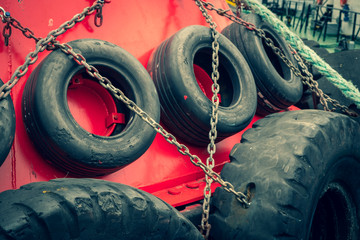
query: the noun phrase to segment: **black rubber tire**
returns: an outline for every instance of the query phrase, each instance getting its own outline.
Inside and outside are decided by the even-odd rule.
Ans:
[[[18,190],[8,190],[0,194],[0,239],[32,240],[79,239],[90,240],[153,239],[203,239],[196,227],[173,207],[152,195],[132,187],[116,183],[93,179],[58,179],[47,182],[38,182],[25,185]]]
[[[28,132],[31,139],[48,161],[55,166],[76,175],[92,177],[111,173],[132,162],[141,156],[148,148],[154,140],[156,132],[136,114],[124,107],[128,112],[128,121],[123,131],[108,137],[95,135],[84,130],[73,118],[68,107],[66,94],[71,77],[80,71],[86,72],[74,60],[60,50],[56,50],[49,54],[32,73],[26,84],[23,95],[23,118]],[[160,120],[160,105],[155,87],[148,73],[138,60],[125,50],[114,44],[102,40],[90,39],[80,39],[69,43],[77,53],[79,52],[84,56],[88,63],[97,67],[101,74],[109,79],[115,87],[122,89],[127,96],[156,121]],[[120,105],[121,101],[113,99]]]
[[[244,56],[252,71],[258,91],[258,105],[256,113],[260,115],[265,115],[283,110],[296,103],[300,100],[303,92],[303,86],[301,81],[273,51],[273,50],[264,43],[255,33],[236,23],[232,23],[221,32],[232,41]],[[297,63],[291,53],[285,40],[275,31],[271,25],[261,20],[261,17],[255,14],[248,14],[244,13],[241,17],[246,21],[254,24],[257,28],[261,29],[265,32],[266,36],[273,40],[274,44],[281,49],[285,55],[292,63]]]
[[[15,134],[15,127],[16,123],[14,106],[11,98],[9,94],[5,99],[1,99],[0,102],[0,166],[2,165],[9,153],[11,146],[12,146]],[[0,85],[1,87],[4,83],[0,78]]]
[[[359,233],[360,191],[359,193],[360,180],[358,176],[360,169],[360,125],[345,115],[317,110],[303,110],[273,114],[255,123],[254,127],[244,134],[241,143],[235,145],[230,155],[231,163],[224,166],[221,175],[224,179],[232,183],[237,191],[244,191],[248,188],[253,189],[247,194],[252,196],[250,208],[246,209],[242,207],[232,194],[228,194],[222,189],[218,188],[214,194],[213,203],[214,212],[211,217],[213,239],[359,239]]]
[[[176,136],[187,142],[197,146],[206,146],[209,141],[210,119],[212,103],[201,90],[195,78],[193,64],[200,66],[210,77],[212,72],[212,40],[210,28],[194,25],[182,29],[161,44],[152,54],[147,67],[158,91],[161,105],[161,120],[169,129]],[[256,89],[251,71],[242,55],[228,39],[220,34],[218,39],[219,45],[219,80],[221,101],[218,112],[217,137],[217,142],[242,130],[249,124],[255,113],[256,105]]]

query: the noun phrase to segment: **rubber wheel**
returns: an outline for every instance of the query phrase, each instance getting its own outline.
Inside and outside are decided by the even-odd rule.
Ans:
[[[244,134],[240,144],[235,145],[230,155],[231,162],[223,167],[221,175],[224,179],[232,183],[237,191],[247,191],[247,195],[251,197],[251,206],[245,210],[232,195],[219,188],[215,192],[213,200],[213,213],[211,217],[213,239],[359,239],[358,215],[360,208],[360,193],[358,189],[360,185],[360,180],[358,176],[360,169],[360,137],[359,124],[345,115],[317,110],[304,110],[291,112],[277,113],[260,120],[249,130]]]
[[[61,239],[95,240],[148,239],[203,239],[201,235],[195,226],[170,205],[150,194],[132,187],[116,183],[93,179],[57,179],[46,182],[38,182],[25,185],[18,190],[8,190],[0,194],[0,239],[34,240]]]
[[[121,131],[115,131],[109,136],[101,136],[88,132],[77,123],[71,114],[67,101],[67,91],[72,77],[79,73],[89,80],[96,81],[88,76],[83,67],[79,66],[73,59],[59,49],[49,54],[31,74],[26,84],[23,95],[23,118],[31,140],[50,163],[57,167],[75,175],[86,176],[95,176],[109,174],[132,162],[141,156],[148,148],[154,140],[156,132],[138,116],[128,109],[118,99],[112,99],[118,106],[122,104],[123,108],[128,110],[125,114],[126,124]],[[102,75],[108,78],[114,86],[120,89],[133,101],[156,121],[160,120],[160,105],[155,87],[148,73],[138,60],[125,50],[116,45],[105,41],[92,39],[81,39],[69,43],[76,53],[80,53],[84,56],[88,63],[94,65]]]
[[[11,146],[12,146],[15,134],[15,124],[16,126],[15,113],[14,106],[11,98],[9,94],[5,99],[1,99],[0,102],[0,166],[2,165],[9,153]],[[0,78],[0,87],[4,84],[2,80]]]
[[[211,78],[212,68],[212,40],[210,28],[194,25],[182,29],[165,41],[155,50],[150,58],[147,68],[154,81],[158,92],[161,105],[161,120],[168,129],[176,136],[187,142],[197,146],[206,146],[209,141],[210,117],[212,110],[212,103],[209,99],[212,95],[211,88],[212,82]],[[256,107],[256,89],[251,71],[242,55],[228,39],[220,34],[218,39],[219,45],[219,74],[220,96],[221,100],[219,104],[217,130],[217,142],[240,131],[246,127],[254,116]],[[208,86],[208,91],[203,85]]]
[[[258,91],[258,105],[256,113],[260,115],[265,115],[283,110],[296,103],[300,100],[303,92],[303,86],[301,81],[273,51],[271,48],[266,45],[264,41],[253,32],[236,23],[232,23],[221,32],[232,41],[244,56],[252,71]],[[246,21],[254,24],[257,28],[261,29],[265,32],[265,36],[273,40],[275,46],[279,47],[291,62],[297,63],[291,53],[285,40],[275,31],[271,25],[261,20],[261,17],[255,14],[248,14],[244,13],[241,17]]]

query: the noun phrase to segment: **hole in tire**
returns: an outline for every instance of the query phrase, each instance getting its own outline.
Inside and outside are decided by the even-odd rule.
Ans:
[[[254,197],[256,192],[256,187],[255,183],[251,182],[252,183],[248,183],[246,187],[246,189],[244,193],[247,197],[247,201],[250,203]]]
[[[240,94],[240,88],[239,84],[234,84],[231,78],[232,75],[235,75],[235,71],[233,66],[229,60],[219,51],[219,65],[218,69],[219,75],[218,83],[220,88],[219,95],[220,101],[219,106],[228,107],[232,105],[234,100],[238,98]],[[196,80],[202,92],[206,95],[209,100],[211,100],[213,93],[211,87],[213,83],[211,78],[212,70],[212,48],[206,47],[198,50],[195,54],[193,62],[193,68]]]
[[[344,187],[337,183],[331,183],[325,192],[318,202],[314,216],[312,224],[309,238],[310,240],[323,239],[328,239],[326,240],[335,239],[352,239],[352,234],[356,229],[356,210],[351,197],[344,188]]]
[[[289,68],[287,66],[278,55],[274,52],[272,48],[267,45],[266,44],[263,38],[262,40],[262,44],[265,50],[266,54],[274,68],[275,68],[277,72],[284,80],[289,81],[291,77],[291,73]],[[264,32],[266,37],[269,38],[273,41],[274,45],[275,46],[281,49],[279,43],[273,35],[265,29],[263,29]]]

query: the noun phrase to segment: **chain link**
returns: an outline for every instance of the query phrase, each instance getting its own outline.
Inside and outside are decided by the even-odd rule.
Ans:
[[[195,0],[196,5],[198,6],[210,27],[213,39],[212,46],[212,67],[213,71],[211,77],[213,81],[212,90],[213,94],[212,99],[212,110],[210,122],[211,128],[209,135],[210,142],[207,149],[209,154],[205,165],[198,156],[191,154],[188,148],[184,144],[180,144],[173,135],[168,132],[130,99],[126,97],[122,91],[114,86],[109,79],[101,75],[95,67],[87,63],[85,58],[81,54],[75,53],[70,45],[59,43],[56,38],[71,28],[77,23],[82,21],[96,10],[96,15],[94,21],[95,26],[101,26],[103,21],[102,10],[104,3],[109,1],[98,0],[90,7],[86,8],[80,13],[75,15],[71,20],[64,23],[57,29],[50,32],[45,39],[36,38],[31,30],[22,26],[20,22],[6,14],[4,9],[0,6],[0,16],[2,20],[6,25],[3,31],[6,45],[11,34],[11,29],[10,25],[21,31],[25,37],[34,39],[37,42],[35,50],[27,55],[25,59],[25,63],[16,69],[11,79],[0,88],[0,101],[4,98],[9,95],[11,88],[15,86],[19,79],[27,73],[28,67],[36,62],[38,58],[38,53],[48,50],[59,48],[65,53],[71,56],[78,65],[85,67],[87,73],[98,80],[100,84],[111,92],[113,96],[121,101],[148,124],[157,132],[163,136],[167,142],[176,146],[179,153],[189,157],[191,162],[196,166],[201,168],[205,172],[206,186],[204,189],[204,195],[203,214],[201,224],[202,232],[207,240],[211,227],[208,221],[210,209],[211,183],[214,181],[218,183],[228,192],[234,194],[237,200],[245,207],[250,207],[249,197],[241,192],[237,192],[231,183],[223,180],[220,175],[212,170],[215,164],[213,156],[216,151],[215,141],[217,136],[216,126],[218,121],[218,113],[219,101],[218,94],[220,89],[218,84],[219,74],[218,70],[219,62],[218,54],[219,48],[218,38],[219,34],[216,30],[216,25],[212,18],[207,12],[207,10],[216,11],[219,15],[224,16],[232,21],[240,24],[252,31],[255,31],[257,35],[263,39],[294,73],[297,76],[302,78],[304,84],[308,86],[311,91],[315,92],[318,97],[325,110],[335,110],[328,107],[328,103],[351,115],[347,107],[342,105],[338,102],[322,92],[301,58],[292,47],[294,55],[305,76],[301,72],[284,54],[281,49],[275,46],[272,40],[266,37],[264,31],[257,29],[254,25],[227,13],[228,10],[224,10],[219,8],[215,8],[213,4],[205,2],[202,0]]]
[[[197,5],[205,18],[208,25],[209,23],[213,41],[212,44],[212,72],[211,77],[213,82],[212,86],[212,90],[213,94],[211,101],[212,101],[212,109],[210,121],[210,127],[209,136],[210,142],[208,145],[207,149],[209,156],[206,160],[206,165],[212,170],[215,164],[213,157],[216,151],[215,139],[216,141],[217,133],[216,127],[218,120],[218,114],[219,100],[218,95],[220,88],[219,84],[217,82],[219,78],[218,65],[219,67],[219,55],[218,57],[219,45],[218,41],[219,34],[216,29],[217,25],[212,19],[212,18],[202,4],[202,3],[197,0],[195,0],[196,5]],[[210,210],[211,190],[211,185],[213,180],[205,174],[206,185],[204,188],[204,193],[203,210],[201,224],[201,231],[205,239],[208,239],[211,227],[208,221],[209,217]]]
[[[3,23],[5,21],[4,16],[5,14],[6,16],[6,12],[4,8],[0,6],[0,16]]]
[[[5,26],[3,31],[3,35],[5,39],[5,46],[9,45],[8,44],[9,37],[11,36],[11,26],[21,31],[25,37],[34,39],[36,43],[37,42],[39,41],[39,38],[35,37],[33,32],[28,28],[24,28],[19,21],[14,18],[8,13],[7,13],[4,18],[3,22],[6,22],[6,26]],[[9,34],[6,34],[5,31],[6,28],[8,28]]]
[[[333,111],[337,109],[339,109],[343,112],[350,116],[354,117],[358,117],[359,115],[355,112],[349,109],[347,106],[340,104],[340,102],[335,99],[331,98],[320,89],[318,85],[318,82],[313,79],[313,75],[308,71],[308,68],[301,56],[290,46],[289,47],[293,53],[294,57],[305,74],[307,76],[297,75],[297,76],[301,77],[304,84],[309,87],[310,90],[316,94],[319,98],[320,103],[324,106],[324,110]],[[330,103],[333,107],[334,108],[329,109],[328,103]]]
[[[37,61],[39,53],[45,50],[54,50],[55,48],[59,48],[65,53],[72,56],[75,62],[80,65],[84,66],[89,75],[97,79],[102,86],[110,91],[114,96],[116,98],[122,101],[129,109],[133,111],[147,123],[157,132],[161,134],[165,139],[169,143],[176,146],[178,151],[183,155],[188,156],[190,160],[195,166],[200,167],[209,178],[218,183],[228,192],[233,193],[238,201],[246,207],[249,207],[248,196],[241,192],[236,192],[232,184],[222,179],[219,174],[215,172],[201,161],[199,157],[190,153],[189,149],[184,144],[180,144],[173,135],[168,132],[159,124],[146,113],[142,110],[132,101],[125,96],[121,90],[114,87],[108,79],[102,76],[94,66],[88,64],[85,59],[81,54],[76,54],[70,46],[66,44],[61,44],[55,39],[60,35],[64,33],[71,28],[77,23],[83,21],[85,17],[91,14],[100,7],[103,7],[104,3],[110,3],[110,0],[98,0],[90,7],[85,8],[81,13],[75,15],[71,20],[64,23],[57,29],[52,31],[43,39],[34,37],[33,32],[24,28],[16,21],[15,25],[24,33],[24,35],[37,40],[36,49],[28,54],[25,59],[25,63],[16,69],[11,79],[0,88],[0,101],[8,95],[12,87],[14,87],[21,77],[25,75],[28,70],[29,65],[33,64]],[[6,20],[4,16],[7,12],[0,6],[0,16],[3,22]],[[213,87],[213,92],[219,92],[219,87]],[[216,93],[213,101],[219,102]],[[214,77],[218,79],[218,74],[214,73]],[[212,137],[216,138],[216,132]],[[217,122],[216,117],[214,122]],[[216,49],[216,42],[214,46]]]
[[[282,60],[290,69],[296,76],[302,79],[303,84],[307,85],[312,92],[314,92],[323,106],[325,111],[335,111],[337,108],[348,115],[356,117],[358,114],[352,111],[347,107],[341,104],[336,100],[331,98],[320,89],[319,90],[318,84],[313,78],[312,74],[309,72],[307,67],[304,63],[301,58],[295,50],[291,48],[293,51],[294,57],[297,62],[303,71],[301,71],[288,59],[280,48],[276,47],[271,39],[266,37],[265,32],[261,29],[256,28],[254,24],[247,22],[240,18],[230,14],[229,15],[225,9],[217,8],[211,3],[204,2],[203,0],[196,0],[201,2],[205,8],[211,11],[215,11],[218,14],[227,18],[233,22],[237,23],[243,26],[249,30],[255,32],[258,36],[264,40],[265,44],[271,48]],[[330,103],[333,107],[331,109],[329,106]]]
[[[311,91],[315,93],[319,100],[325,111],[334,111],[338,109],[350,116],[356,117],[357,115],[356,113],[351,111],[348,107],[342,105],[336,100],[331,98],[320,89],[317,82],[313,79],[313,75],[308,71],[308,68],[300,56],[296,51],[296,50],[289,45],[289,47],[294,57],[298,64],[301,68],[301,70],[294,65],[285,55],[282,50],[274,45],[272,39],[266,37],[265,32],[261,29],[253,29],[259,37],[262,38],[267,46],[271,47],[275,54],[277,54],[282,60],[291,70],[296,76],[301,78],[303,83],[308,86]],[[329,103],[334,107],[330,108]]]
[[[4,26],[3,30],[2,34],[3,32],[5,46],[8,46],[9,42],[9,39],[12,33],[12,31],[11,27],[9,23],[8,23]]]
[[[233,193],[236,197],[236,199],[246,207],[249,207],[248,196],[241,192],[236,192],[233,185],[228,182],[223,180],[219,174],[215,172],[209,167],[202,162],[200,158],[196,155],[191,154],[189,149],[184,144],[180,144],[173,135],[168,132],[145,112],[140,108],[131,100],[125,96],[123,92],[119,89],[113,86],[109,79],[101,75],[97,69],[93,66],[87,63],[85,58],[79,53],[75,53],[70,45],[57,42],[56,41],[55,46],[59,48],[65,53],[71,56],[77,64],[85,67],[87,73],[91,76],[97,79],[102,86],[110,91],[114,97],[118,99],[124,103],[128,108],[134,112],[140,117],[148,124],[157,132],[163,136],[167,142],[171,144],[176,146],[178,151],[183,155],[188,156],[190,160],[195,166],[200,167],[209,178],[218,183],[228,192]]]
[[[95,16],[94,21],[95,26],[100,27],[102,26],[103,22],[102,7],[98,6],[96,8],[96,12]]]
[[[35,37],[33,32],[29,29],[22,26],[20,22],[6,14],[7,12],[0,6],[0,16],[3,22],[7,22],[22,32],[25,37],[34,39],[37,42],[35,51],[28,54],[25,59],[25,63],[17,68],[11,79],[0,88],[0,100],[4,98],[8,95],[10,90],[28,70],[28,66],[35,63],[38,58],[38,53],[46,50],[52,50],[57,47],[67,54],[71,55],[76,63],[85,67],[87,72],[90,76],[95,77],[103,87],[111,91],[114,97],[122,101],[127,107],[133,111],[165,138],[167,142],[176,146],[180,153],[189,157],[191,162],[202,169],[208,178],[220,184],[226,191],[234,194],[239,202],[246,207],[250,206],[247,196],[241,192],[236,192],[232,184],[222,179],[219,174],[212,170],[214,163],[212,157],[216,150],[215,140],[217,136],[216,125],[218,120],[217,113],[219,102],[218,96],[219,88],[217,81],[219,78],[219,74],[217,70],[219,62],[218,55],[219,45],[217,41],[218,33],[216,30],[216,25],[206,10],[215,11],[220,15],[226,17],[232,21],[242,25],[251,31],[255,31],[258,36],[264,39],[266,44],[273,49],[276,54],[282,59],[295,74],[303,79],[305,84],[321,98],[325,100],[320,100],[328,111],[327,102],[346,111],[346,107],[339,104],[321,91],[318,87],[317,82],[313,80],[312,75],[307,69],[300,56],[294,51],[294,57],[298,62],[306,76],[303,76],[300,70],[293,65],[291,61],[287,58],[279,48],[275,46],[271,39],[267,38],[262,30],[256,28],[254,24],[245,21],[233,15],[226,13],[230,10],[226,10],[219,8],[215,8],[213,4],[205,2],[202,0],[195,0],[211,29],[213,40],[212,46],[213,52],[213,58],[212,65],[213,69],[212,78],[214,82],[212,86],[213,95],[212,99],[213,107],[211,117],[211,129],[209,133],[210,144],[208,146],[208,151],[210,155],[207,160],[208,164],[206,166],[198,156],[191,154],[188,148],[184,145],[177,142],[176,138],[150,117],[147,113],[142,110],[132,101],[125,96],[122,91],[113,86],[107,78],[100,75],[99,71],[93,66],[88,64],[85,59],[81,54],[76,54],[70,46],[66,44],[61,44],[55,39],[60,35],[64,33],[78,23],[82,21],[96,10],[97,15],[94,21],[98,23],[102,22],[101,10],[104,4],[111,1],[98,0],[90,7],[85,8],[81,13],[75,15],[71,20],[64,23],[57,29],[52,31],[43,39]]]
[[[109,79],[101,75],[97,69],[93,66],[87,63],[85,58],[79,53],[74,52],[71,46],[67,44],[62,44],[56,41],[55,45],[59,48],[65,53],[71,56],[76,63],[81,66],[85,67],[87,73],[91,76],[97,79],[102,86],[110,91],[114,97],[118,99],[124,103],[129,109],[133,111],[147,123],[157,132],[163,136],[167,142],[171,144],[176,146],[178,150],[181,154],[189,157],[191,162],[196,166],[201,168],[212,180],[218,183],[225,188],[226,191],[233,193],[240,202],[247,206],[251,205],[246,201],[247,197],[244,193],[236,192],[232,184],[221,179],[220,175],[205,165],[197,155],[191,154],[189,149],[184,144],[180,144],[173,135],[168,132],[159,124],[154,120],[145,112],[140,108],[131,100],[125,96],[123,92],[119,89],[113,86]]]
[[[0,87],[0,101],[5,98],[10,94],[10,90],[15,86],[22,76],[24,76],[28,70],[28,67],[36,62],[38,58],[38,53],[42,52],[47,49],[48,50],[53,50],[55,47],[56,38],[60,35],[64,33],[69,29],[73,27],[78,23],[84,20],[86,16],[91,15],[95,10],[103,7],[105,1],[95,1],[91,7],[87,7],[80,13],[75,15],[71,20],[64,23],[57,29],[50,32],[47,37],[42,39],[34,37],[33,32],[27,28],[23,28],[19,22],[13,18],[9,16],[5,16],[1,15],[1,11],[2,12],[6,13],[4,9],[0,7],[0,15],[4,22],[9,20],[6,19],[10,19],[9,22],[7,23],[13,24],[14,27],[22,31],[26,37],[35,39],[37,41],[35,50],[27,55],[25,59],[25,63],[17,68],[9,81],[4,84]]]

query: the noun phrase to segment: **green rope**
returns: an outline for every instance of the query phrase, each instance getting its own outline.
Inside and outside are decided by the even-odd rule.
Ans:
[[[299,36],[289,30],[287,26],[280,20],[268,9],[264,6],[255,0],[246,0],[249,6],[266,21],[273,26],[275,30],[285,37],[292,47],[296,49],[301,56],[309,62],[313,64],[331,83],[341,90],[346,97],[354,102],[356,106],[360,109],[360,92],[352,82],[346,80],[328,64],[321,58],[311,49],[305,45]]]

